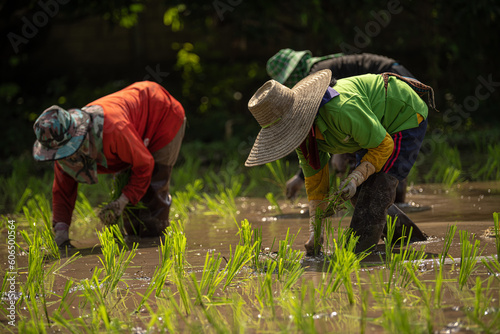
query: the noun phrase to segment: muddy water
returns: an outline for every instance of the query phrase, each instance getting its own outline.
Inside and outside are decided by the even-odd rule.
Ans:
[[[489,183],[466,183],[447,191],[438,185],[427,185],[410,187],[407,197],[408,204],[402,207],[428,237],[428,241],[413,245],[418,248],[424,246],[429,259],[436,257],[441,253],[448,226],[456,223],[458,230],[466,230],[477,235],[481,242],[482,256],[495,254],[494,239],[484,233],[493,225],[492,212],[500,212],[500,181]],[[293,248],[301,250],[308,236],[308,224],[307,203],[305,199],[292,203],[283,200],[279,201],[282,212],[278,213],[264,198],[239,198],[239,211],[236,221],[230,219],[224,220],[217,217],[199,214],[190,216],[184,228],[187,239],[187,249],[186,258],[190,265],[189,271],[201,272],[207,252],[220,253],[228,259],[231,246],[233,250],[239,240],[237,222],[247,218],[253,227],[262,230],[263,241],[262,246],[269,250],[276,240],[273,250],[277,250],[277,242],[284,239],[288,231],[297,236]],[[74,225],[70,236],[79,253],[83,256],[57,273],[53,285],[54,292],[60,294],[67,279],[71,278],[75,281],[91,277],[92,271],[101,266],[99,260],[100,251],[97,238],[94,233],[88,230],[80,230]],[[131,267],[127,271],[124,277],[130,290],[143,294],[158,263],[158,239],[132,240],[139,242],[139,249]],[[323,263],[317,259],[304,259],[303,264],[306,269],[305,278],[319,283]],[[381,267],[380,253],[375,253],[364,260],[367,272]],[[341,213],[332,218],[334,226],[349,227],[350,217]],[[460,258],[460,246],[457,232],[449,254],[455,259]],[[450,323],[462,315],[450,308]],[[488,273],[482,267],[476,274],[485,277]],[[434,263],[430,259],[425,266],[432,267]],[[379,249],[384,249],[381,241]],[[451,328],[451,332],[458,332]]]
[[[500,182],[485,182],[481,183],[465,183],[447,190],[440,185],[411,186],[407,195],[407,204],[401,207],[429,238],[429,241],[413,244],[418,248],[424,246],[429,259],[438,256],[442,251],[448,225],[457,224],[457,230],[466,230],[478,236],[484,249],[482,255],[490,255],[495,253],[494,239],[485,235],[485,231],[493,226],[493,212],[500,212]],[[305,199],[291,203],[285,200],[279,201],[281,213],[271,206],[265,198],[239,198],[239,212],[236,221],[248,219],[253,228],[262,229],[263,242],[262,247],[271,250],[272,245],[276,251],[278,241],[284,239],[288,231],[297,236],[293,248],[301,250],[308,237],[308,224],[307,203]],[[222,220],[216,216],[192,215],[185,225],[185,232],[187,239],[187,249],[186,258],[194,271],[199,271],[203,266],[207,252],[221,253],[222,256],[229,257],[230,247],[234,248],[239,241],[238,228],[235,221],[230,219]],[[158,261],[158,239],[130,239],[139,242],[139,251],[134,260],[134,264],[129,283],[133,287],[144,287],[153,273]],[[66,269],[66,275],[79,279],[87,277],[99,261],[96,255],[100,253],[97,238],[90,236],[83,240],[78,238],[78,231],[72,237],[81,254],[85,256]],[[321,272],[321,263],[315,259],[305,259],[304,266],[308,268],[306,275],[314,276]],[[333,226],[349,227],[350,217],[340,213],[333,220]],[[457,232],[449,254],[456,259],[460,257],[459,237]],[[364,260],[369,266],[380,264],[380,257],[378,253]],[[380,241],[378,249],[383,250],[383,243]]]

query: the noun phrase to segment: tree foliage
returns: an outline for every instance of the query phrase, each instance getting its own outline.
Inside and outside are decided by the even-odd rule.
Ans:
[[[306,49],[318,55],[341,52],[367,52],[385,55],[398,60],[422,81],[434,87],[440,114],[432,115],[434,125],[452,131],[489,126],[500,119],[498,111],[500,79],[496,58],[499,50],[499,25],[500,5],[496,0],[456,1],[432,0],[413,1],[395,0],[381,1],[315,0],[308,1],[228,0],[198,1],[132,0],[94,1],[72,0],[4,1],[0,2],[0,30],[3,37],[1,51],[0,107],[5,125],[0,156],[8,157],[30,149],[34,139],[32,123],[43,109],[54,103],[68,108],[81,106],[103,95],[145,78],[159,81],[181,101],[187,111],[190,124],[186,140],[220,141],[231,137],[249,143],[259,129],[246,108],[246,103],[256,89],[268,79],[265,69],[266,60],[281,48]],[[130,31],[130,45],[124,42],[123,48],[133,50],[130,65],[126,67],[119,60],[126,56],[118,50],[102,46],[97,36],[94,43],[79,46],[83,53],[90,48],[101,48],[104,67],[91,66],[63,57],[69,44],[78,45],[81,36],[62,41],[57,49],[48,49],[46,44],[57,27],[89,24],[89,19],[107,22],[109,29],[125,29]],[[168,41],[169,57],[155,67],[145,61],[155,54],[144,54],[143,34],[156,37],[159,46]],[[148,27],[151,14],[158,12],[163,27],[152,32]],[[28,23],[35,24],[28,39],[22,34],[29,32]],[[48,17],[45,24],[40,11]]]

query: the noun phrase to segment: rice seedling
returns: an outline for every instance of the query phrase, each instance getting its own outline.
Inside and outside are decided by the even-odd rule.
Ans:
[[[365,289],[360,288],[359,291],[360,291],[361,307],[361,314],[359,318],[359,326],[360,330],[359,333],[362,334],[366,333],[366,327],[368,319],[367,320],[368,306],[368,297],[369,291]]]
[[[445,170],[442,182],[447,188],[451,188],[452,186],[458,182],[462,172],[461,171],[454,167],[449,167]]]
[[[82,191],[78,191],[78,199],[75,204],[75,212],[78,216],[79,223],[85,223],[88,225],[92,225],[93,221],[97,219],[97,216],[90,202],[86,196]]]
[[[238,232],[235,234],[239,235],[239,245],[245,246],[252,246],[253,244],[253,238],[252,227],[250,223],[247,219],[245,219],[241,221],[240,225],[236,224],[238,228]]]
[[[43,236],[38,229],[34,229],[32,237],[29,236],[26,230],[21,231],[21,234],[25,240],[28,246],[27,252],[28,256],[28,265],[26,269],[27,276],[24,282],[19,285],[20,297],[18,301],[18,305],[23,305],[30,315],[29,320],[22,318],[19,327],[26,331],[35,331],[45,333],[47,326],[50,327],[49,303],[48,298],[55,293],[51,292],[53,284],[53,274],[75,260],[78,255],[74,255],[63,264],[58,267],[58,262],[54,262],[48,269],[44,269],[44,252],[42,246],[42,240]]]
[[[499,225],[500,217],[500,213],[496,212],[493,213],[494,226],[495,240],[497,260],[500,260],[500,223]]]
[[[208,209],[204,214],[211,215],[216,215],[222,218],[229,219],[235,219],[236,215],[238,211],[235,199],[237,195],[232,189],[226,189],[215,195],[215,199],[210,196],[206,193],[202,194],[205,200],[205,203]]]
[[[66,281],[65,286],[61,295],[60,296],[56,295],[57,296],[59,300],[59,304],[56,310],[52,313],[52,317],[56,314],[60,314],[64,311],[67,315],[71,314],[71,312],[69,308],[69,306],[74,299],[74,295],[71,301],[68,300],[70,296],[70,292],[74,284],[73,280],[70,279]]]
[[[482,164],[480,168],[473,174],[474,179],[481,180],[500,180],[500,144],[488,144],[488,150],[487,159],[486,163]]]
[[[90,305],[85,310],[88,312],[82,324],[83,329],[86,329],[87,332],[99,332],[102,328],[108,332],[116,332],[120,329],[122,330],[127,327],[117,316],[114,316],[109,312],[117,307],[114,303],[112,308],[106,297],[107,293],[103,288],[103,285],[100,281],[100,277],[103,270],[101,269],[96,269],[91,278],[83,280],[81,283],[82,291],[81,297],[83,297],[83,306]],[[124,315],[126,313],[115,312]]]
[[[275,198],[273,193],[269,192],[265,196],[267,200],[268,200],[272,207],[274,207],[278,215],[283,213],[281,209],[279,204]]]
[[[110,227],[106,226],[102,231],[97,233],[101,245],[102,255],[99,259],[104,268],[105,273],[105,277],[102,282],[104,288],[103,292],[103,296],[106,297],[108,293],[114,290],[120,281],[122,281],[122,276],[136,254],[138,244],[134,243],[132,248],[127,255],[128,249],[124,248],[120,249],[119,244],[115,239],[115,236],[120,236],[123,243],[123,237],[117,225],[111,225]]]
[[[214,328],[217,333],[229,333],[229,327],[223,316],[218,312],[216,307],[208,307],[203,303],[199,303],[201,310],[201,312],[210,325]],[[196,300],[202,301],[202,295],[200,287],[196,279],[196,277],[193,272],[190,276],[192,284],[194,288],[196,295]],[[218,303],[219,307],[222,304]]]
[[[253,249],[252,254],[252,266],[256,271],[260,271],[262,268],[262,264],[260,260],[262,243],[262,229],[252,229],[250,222],[246,219],[241,221],[240,225],[237,224],[238,230],[237,235],[240,235],[239,241],[239,245],[248,247]]]
[[[259,292],[256,296],[256,298],[259,302],[259,311],[262,316],[267,317],[266,315],[270,312],[272,320],[276,317],[277,307],[275,295],[275,289],[274,284],[275,282],[274,275],[278,263],[269,258],[266,265],[267,270],[264,276],[264,279],[260,281],[260,288]]]
[[[30,315],[30,321],[37,330],[37,331],[41,330],[45,333],[45,322],[48,322],[49,317],[47,303],[47,296],[44,281],[43,261],[40,260],[43,258],[40,247],[39,238],[35,237],[32,244],[29,248],[28,261],[28,273],[25,285],[21,288],[23,297],[21,298],[20,302],[24,302]],[[40,301],[41,309],[38,301]]]
[[[385,263],[388,269],[388,281],[386,287],[386,292],[389,293],[393,284],[405,288],[411,281],[411,276],[413,272],[418,272],[418,269],[422,261],[426,258],[425,250],[425,245],[422,245],[420,251],[410,247],[411,233],[413,232],[410,230],[407,238],[401,238],[393,243],[393,239],[396,221],[389,216],[387,216],[387,235],[384,241],[385,243],[385,255],[386,253]],[[393,252],[398,240],[400,243],[399,253]],[[403,226],[402,235],[406,235],[405,227]]]
[[[337,239],[331,237],[331,243],[332,247],[328,259],[328,266],[322,277],[321,283],[318,291],[321,296],[326,297],[338,292],[341,287],[344,286],[348,300],[352,306],[355,302],[355,298],[351,276],[354,272],[359,283],[359,277],[360,261],[365,258],[368,254],[364,253],[357,254],[354,252],[357,241],[359,237],[352,234],[352,230],[348,228],[346,229],[341,228],[339,223]]]
[[[444,281],[443,274],[443,265],[440,265],[437,271],[436,278],[435,276],[434,293],[434,307],[438,308],[442,306],[441,305],[443,294],[443,285]]]
[[[425,182],[443,182],[443,180],[447,180],[449,186],[451,186],[450,182],[454,182],[458,181],[458,178],[462,169],[462,165],[460,157],[460,153],[457,147],[450,147],[449,144],[445,142],[436,144],[436,149],[434,152],[434,156],[439,158],[434,160],[434,162],[430,170],[424,176]]]
[[[182,162],[174,167],[172,171],[172,186],[171,184],[172,193],[175,193],[181,189],[185,189],[189,184],[192,184],[195,175],[200,175],[200,169],[201,161],[197,157],[197,155],[182,154],[184,147],[181,151],[182,157]]]
[[[291,291],[286,291],[280,301],[280,306],[288,313],[290,318],[295,326],[295,330],[302,333],[317,333],[314,315],[318,314],[318,299],[316,295],[316,290],[313,283],[309,281],[306,285],[304,281],[300,290],[295,294]]]
[[[290,171],[289,165],[289,161],[282,159],[272,162],[268,163],[265,165],[271,173],[273,177],[272,179],[267,178],[266,180],[278,186],[280,190],[280,194],[286,194],[286,183],[291,176]]]
[[[115,181],[114,175],[106,174],[97,174],[98,182],[95,184],[85,184],[83,183],[79,184],[78,191],[86,194],[86,197],[93,207],[97,206],[101,203],[109,200],[110,195],[113,191],[113,184]]]
[[[236,202],[236,197],[240,194],[242,187],[242,179],[237,177],[232,177],[231,175],[229,183],[225,183],[221,181],[220,183],[215,183],[214,187],[218,190],[218,194],[215,194],[213,199],[208,193],[203,193],[204,202],[208,209],[204,214],[211,215],[216,215],[220,217],[225,219],[230,218],[235,219],[238,210]]]
[[[443,250],[440,255],[440,267],[443,267],[445,263],[446,258],[449,256],[449,251],[454,237],[457,229],[457,225],[450,225],[447,230],[446,237],[445,235]]]
[[[410,334],[427,332],[426,329],[426,325],[421,323],[420,319],[419,312],[415,312],[415,310],[403,294],[404,292],[397,290],[393,290],[389,297],[385,300],[382,311],[381,322],[382,327],[389,333],[406,333]]]
[[[182,229],[182,224],[179,222],[172,222],[171,226],[173,233],[169,235],[172,239],[172,253],[173,265],[171,271],[174,282],[177,288],[177,291],[180,296],[185,313],[189,315],[192,307],[188,293],[187,287],[184,281],[185,273],[185,263],[186,237]]]
[[[250,168],[245,172],[248,174],[245,190],[242,193],[242,195],[247,196],[249,195],[259,197],[263,197],[269,192],[273,192],[273,194],[279,194],[282,192],[282,188],[275,184],[268,181],[269,177],[269,169],[265,166],[258,166]]]
[[[220,253],[211,255],[207,252],[203,269],[203,272],[200,283],[200,289],[204,294],[208,301],[211,301],[214,294],[217,288],[221,284],[225,277],[226,271],[221,272],[219,271],[222,260]],[[199,302],[202,303],[203,301],[203,297]]]
[[[159,258],[159,263],[155,270],[148,286],[145,293],[141,295],[141,300],[136,308],[136,313],[141,309],[153,292],[155,292],[155,297],[159,297],[161,293],[163,287],[171,271],[173,263],[172,253],[173,253],[173,242],[174,238],[171,236],[174,232],[170,226],[164,231],[164,237],[160,239],[160,245],[158,246]]]
[[[470,235],[468,231],[459,231],[461,246],[461,258],[459,274],[458,280],[461,291],[467,283],[471,275],[474,271],[476,267],[478,260],[478,256],[482,253],[479,251],[480,241],[477,239],[475,239],[473,244],[469,239]],[[474,235],[471,236],[474,238]]]
[[[40,235],[40,246],[47,251],[49,256],[55,259],[60,259],[60,253],[54,239],[54,235],[52,232],[52,225],[50,204],[46,197],[37,194],[32,199],[28,200],[26,204],[23,208],[24,215],[28,222],[30,228],[34,235]],[[29,238],[24,240],[28,243]],[[26,233],[21,235],[27,235]]]
[[[238,196],[241,190],[241,186],[245,180],[244,174],[238,172],[239,164],[228,164],[216,173],[214,169],[208,170],[203,176],[205,187],[205,191],[209,193],[219,193],[228,188],[231,189],[235,196]]]
[[[311,225],[309,228],[310,230],[312,225],[312,227],[314,234],[313,243],[313,247],[315,251],[316,252],[321,253],[320,249],[324,249],[324,246],[322,242],[323,234],[323,215],[324,213],[321,208],[317,207],[313,219],[310,223]],[[318,254],[313,254],[316,255],[320,255]]]
[[[243,333],[247,332],[247,324],[249,317],[245,312],[246,307],[246,303],[242,296],[234,292],[231,297],[231,302],[232,316],[233,322],[232,327],[230,333]]]
[[[156,309],[152,309],[148,304],[144,304],[148,312],[151,316],[149,323],[147,324],[147,328],[156,328],[157,332],[174,333],[181,332],[178,328],[178,319],[177,314],[175,308],[171,306],[171,303],[168,297],[166,298],[158,299],[156,302]],[[179,318],[184,322],[184,316]]]
[[[226,276],[226,280],[222,288],[224,291],[231,284],[233,280],[240,271],[247,263],[251,261],[253,257],[252,254],[254,247],[255,249],[256,243],[252,247],[246,246],[236,245],[235,249],[233,254],[231,246],[230,247],[230,254],[228,262],[223,270],[227,272]]]
[[[287,229],[287,233],[284,240],[279,241],[277,254],[274,259],[276,262],[276,272],[278,280],[283,283],[282,289],[286,290],[290,289],[297,281],[303,273],[304,269],[301,264],[304,253],[298,250],[294,250],[292,246],[295,241],[297,235],[290,235],[289,229]]]
[[[412,281],[417,288],[420,294],[421,299],[424,305],[420,308],[423,314],[424,314],[424,318],[426,322],[426,333],[434,333],[434,327],[432,321],[432,313],[433,303],[432,292],[432,288],[427,287],[417,276],[411,263],[405,263],[406,269],[409,274]],[[435,293],[440,293],[440,291],[435,291]],[[440,271],[442,268],[440,266]]]
[[[253,232],[253,237],[251,243],[251,244],[255,244],[254,250],[253,253],[253,266],[257,272],[262,270],[262,264],[260,260],[262,247],[262,231],[259,227],[259,229],[254,229]]]
[[[494,225],[493,230],[495,235],[496,255],[496,259],[495,256],[491,256],[481,259],[482,262],[494,277],[500,281],[500,236],[499,215],[498,211],[493,213]]]
[[[485,288],[481,287],[483,283],[480,277],[476,277],[476,282],[474,288],[474,292],[473,303],[471,307],[464,307],[464,311],[469,321],[473,324],[471,329],[475,329],[484,333],[493,333],[497,332],[500,324],[500,314],[497,309],[493,308],[494,302],[494,297],[485,293],[491,289],[492,277],[488,278],[486,282],[487,284]]]
[[[131,169],[127,169],[127,170],[114,174],[112,179],[109,196],[109,202],[115,201],[120,197],[122,193],[122,189],[128,184],[131,174]],[[129,203],[125,207],[122,214],[117,218],[116,224],[119,228],[122,234],[124,233],[124,219],[127,219],[127,217],[131,217],[138,218],[134,211],[137,210],[144,209],[147,207],[141,202],[136,203],[138,204],[133,205]],[[102,206],[106,204],[106,201],[100,205]],[[133,230],[135,228],[132,226]]]
[[[188,219],[190,212],[194,211],[193,206],[193,202],[202,200],[199,194],[203,188],[203,182],[201,179],[197,179],[192,183],[187,184],[184,191],[176,191],[173,196],[172,205],[172,211],[176,218],[184,221]]]

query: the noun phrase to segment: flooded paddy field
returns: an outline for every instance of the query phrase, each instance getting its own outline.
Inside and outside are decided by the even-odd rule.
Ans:
[[[7,332],[100,332],[104,331],[134,333],[179,332],[201,332],[218,333],[239,332],[262,333],[274,332],[411,333],[500,333],[500,267],[498,263],[499,241],[494,232],[494,212],[500,212],[500,182],[461,183],[448,190],[438,185],[411,186],[407,196],[407,204],[400,206],[428,237],[428,241],[405,245],[398,243],[389,250],[381,240],[374,253],[358,257],[342,244],[342,231],[349,226],[349,212],[340,212],[330,219],[331,227],[322,257],[305,257],[303,244],[308,238],[307,200],[278,201],[279,209],[264,198],[236,198],[236,216],[221,217],[195,209],[171,230],[164,244],[159,238],[145,239],[124,238],[129,251],[121,246],[110,251],[114,235],[95,234],[102,227],[95,223],[75,225],[70,236],[75,247],[58,260],[46,256],[37,275],[29,274],[35,268],[27,253],[28,246],[18,239],[24,250],[17,253],[16,298],[17,302],[16,327],[9,326],[9,318],[3,317],[2,324]],[[27,289],[28,281],[38,288]],[[4,286],[4,307],[8,304]],[[2,258],[8,258],[3,249]]]

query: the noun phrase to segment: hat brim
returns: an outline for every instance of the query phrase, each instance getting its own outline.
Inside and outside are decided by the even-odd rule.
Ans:
[[[81,109],[69,109],[68,113],[75,115],[74,119],[76,123],[75,128],[75,135],[61,147],[53,149],[48,149],[37,140],[35,142],[33,148],[33,156],[38,161],[52,161],[62,159],[70,156],[76,152],[82,145],[88,131],[90,120],[90,115]]]
[[[261,129],[256,139],[249,155],[244,165],[248,167],[262,165],[282,158],[294,151],[304,141],[312,126],[322,99],[331,80],[331,71],[326,69],[310,75],[298,82],[292,89],[295,98],[291,110],[285,111],[281,119],[270,127]]]

